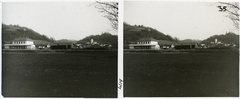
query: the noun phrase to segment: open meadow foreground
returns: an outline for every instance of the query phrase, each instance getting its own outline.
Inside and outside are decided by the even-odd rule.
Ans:
[[[89,52],[67,53],[58,53],[49,52],[51,53],[44,52],[40,53],[32,52],[6,52],[2,53],[2,95],[5,97],[117,97],[117,52],[103,51],[87,51]]]
[[[143,53],[135,52],[124,52],[124,96],[127,97],[239,97],[239,51],[210,51],[208,52],[185,52],[173,53],[169,52],[163,53],[151,53],[147,52]]]

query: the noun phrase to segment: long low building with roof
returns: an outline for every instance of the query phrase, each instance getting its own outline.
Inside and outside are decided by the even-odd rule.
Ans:
[[[72,43],[60,42],[54,42],[56,43],[52,43],[50,46],[50,48],[54,50],[61,49],[71,49],[75,47],[76,46]]]
[[[138,44],[129,44],[129,49],[146,49],[159,50],[160,48],[160,46],[158,44],[158,40],[155,39],[151,37],[145,37],[143,38],[138,40],[137,43]]]
[[[140,49],[147,50],[145,49],[154,50],[158,50],[163,49],[174,48],[175,42],[170,41],[166,40],[157,40],[149,36],[145,36],[147,37],[142,38],[138,40],[137,40],[135,44],[129,44],[129,49]]]
[[[10,44],[4,44],[4,49],[26,49],[35,50],[36,46],[35,48],[34,41],[33,40],[27,37],[20,37],[15,39],[11,41],[13,42]]]
[[[175,49],[190,49],[201,48],[201,45],[195,42],[180,42],[176,44],[175,45]]]
[[[49,47],[50,42],[41,40],[34,40],[29,38],[25,36],[22,36],[13,40],[7,44],[4,44],[4,49],[18,49],[25,50],[23,49],[29,50],[33,50],[38,49],[45,48]]]

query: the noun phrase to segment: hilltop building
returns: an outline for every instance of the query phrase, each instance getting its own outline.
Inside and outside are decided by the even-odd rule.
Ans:
[[[78,49],[97,49],[97,50],[102,49],[105,50],[103,49],[108,49],[112,48],[112,45],[110,44],[99,43],[99,42],[93,40],[95,39],[91,39],[90,42],[84,41],[79,41],[77,45],[76,43]]]
[[[24,49],[35,50],[36,48],[34,44],[34,40],[28,38],[28,37],[23,36],[18,38],[17,38],[13,40],[11,44],[4,44],[4,49]]]
[[[236,44],[232,43],[228,44],[230,43],[225,43],[220,41],[220,39],[218,42],[218,39],[215,39],[214,42],[209,42],[211,43],[207,45],[207,48],[214,48],[212,49],[217,48],[227,48],[225,49],[231,48],[235,48],[236,46]]]
[[[160,46],[158,44],[158,40],[152,38],[152,37],[147,36],[143,38],[138,40],[137,43],[138,44],[129,44],[129,49],[149,49],[156,50],[160,50]]]

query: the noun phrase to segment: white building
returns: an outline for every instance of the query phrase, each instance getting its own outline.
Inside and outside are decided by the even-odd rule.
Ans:
[[[147,37],[143,38],[137,41],[137,44],[129,44],[129,49],[146,49],[159,50],[160,48],[160,46],[158,44],[158,40],[154,39],[151,37]]]
[[[4,44],[4,49],[24,49],[35,50],[34,40],[33,42],[33,40],[26,37],[21,37],[14,39],[12,42],[12,44]]]

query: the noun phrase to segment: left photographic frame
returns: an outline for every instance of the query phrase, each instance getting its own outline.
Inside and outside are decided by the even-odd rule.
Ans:
[[[2,89],[1,89],[3,97],[73,97],[96,98],[117,98],[118,58],[118,7],[118,2],[100,2],[90,1],[86,2],[80,1],[82,2],[2,2],[2,83]]]

